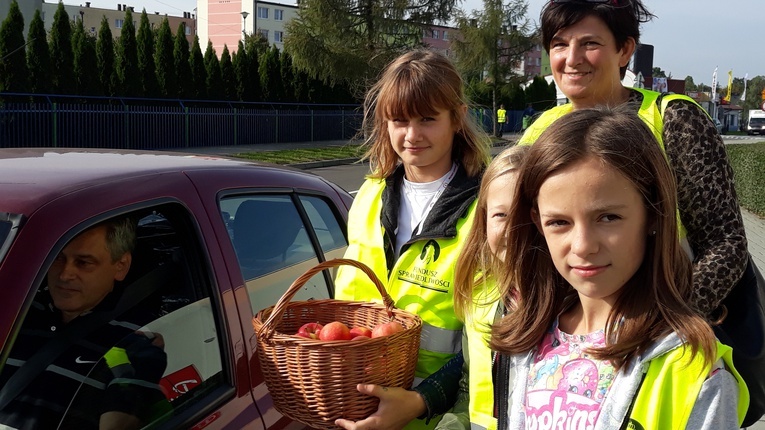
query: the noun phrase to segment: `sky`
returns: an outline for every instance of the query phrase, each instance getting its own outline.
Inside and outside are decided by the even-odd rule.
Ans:
[[[718,66],[718,83],[721,88],[727,85],[727,72],[732,69],[734,77],[743,78],[747,73],[749,78],[759,75],[765,76],[765,26],[762,22],[763,14],[763,0],[727,0],[723,2],[716,0],[644,0],[646,6],[658,17],[642,27],[642,42],[654,46],[654,67],[659,67],[676,79],[683,79],[690,74],[696,83],[711,84],[714,71]],[[124,3],[133,6],[138,11],[144,8],[149,11],[180,15],[185,11],[192,11],[196,5],[196,0],[89,0],[92,7],[115,8],[117,3]],[[548,0],[528,0],[528,16],[534,25],[538,23],[541,9]],[[481,8],[483,0],[461,0],[461,8],[466,11]],[[84,0],[64,0],[64,4],[84,4]],[[275,3],[296,4],[288,0],[268,0]]]

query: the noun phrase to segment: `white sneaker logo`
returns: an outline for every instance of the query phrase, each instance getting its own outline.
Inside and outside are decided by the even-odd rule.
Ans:
[[[79,364],[93,364],[97,363],[97,361],[93,361],[85,360],[81,359],[81,356],[78,356],[75,360],[76,363]]]

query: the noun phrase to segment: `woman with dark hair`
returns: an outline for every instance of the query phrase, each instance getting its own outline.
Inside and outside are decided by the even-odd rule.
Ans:
[[[571,111],[600,105],[615,106],[630,103],[635,104],[637,113],[649,125],[666,154],[678,185],[678,206],[683,242],[693,262],[695,284],[690,304],[703,315],[717,320],[720,303],[742,277],[748,261],[747,244],[742,217],[734,186],[733,172],[728,160],[722,139],[708,114],[690,98],[623,86],[622,81],[628,64],[639,42],[641,24],[654,17],[639,0],[551,0],[544,7],[541,17],[542,41],[550,56],[551,67],[556,84],[571,102],[547,111],[538,118],[520,139],[519,144],[532,144],[550,124]]]

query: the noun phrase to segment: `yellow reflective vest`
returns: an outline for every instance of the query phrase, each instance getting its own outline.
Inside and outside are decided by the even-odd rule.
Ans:
[[[413,237],[389,270],[385,249],[385,229],[380,221],[383,210],[383,193],[386,188],[386,180],[368,179],[360,189],[349,212],[348,233],[349,245],[344,257],[362,262],[369,266],[384,284],[396,307],[418,315],[422,318],[423,324],[418,361],[415,374],[416,382],[429,376],[440,368],[460,350],[463,324],[455,314],[453,305],[454,271],[457,259],[462,250],[473,221],[476,202],[477,184],[470,201],[466,214],[458,219],[453,229],[457,234],[453,236],[436,236],[424,231]],[[335,298],[341,300],[368,301],[381,301],[381,297],[375,286],[362,271],[351,267],[339,267],[335,282]],[[438,201],[427,218],[430,218],[439,207]],[[464,179],[462,167],[452,182],[457,181],[461,174]],[[433,428],[438,420],[430,420],[428,427]],[[416,419],[415,423],[424,425],[424,421]],[[447,196],[448,190],[441,195],[440,200]]]
[[[651,360],[643,382],[637,394],[628,422],[627,429],[634,430],[664,429],[669,430],[685,430],[690,416],[703,384],[710,372],[711,366],[704,363],[704,356],[699,352],[691,361],[691,349],[687,344]],[[737,411],[739,420],[739,427],[743,423],[749,404],[749,393],[745,383],[733,365],[732,358],[732,349],[718,341],[715,362],[722,358],[729,372],[738,380],[739,394]]]
[[[473,293],[473,300],[470,314],[466,315],[465,328],[464,328],[468,344],[462,346],[467,349],[467,355],[469,374],[469,416],[472,430],[497,430],[497,420],[494,416],[494,390],[492,366],[493,358],[489,343],[491,335],[491,327],[495,320],[499,305],[499,294],[494,279],[483,279]]]
[[[497,120],[499,124],[504,124],[506,121],[506,110],[501,108],[497,110]]]
[[[661,149],[665,152],[663,140],[663,114],[668,103],[675,100],[685,100],[696,104],[696,102],[688,96],[676,94],[666,94],[661,97],[661,104],[659,107],[656,102],[661,94],[657,92],[638,88],[631,88],[644,96],[638,112],[639,117],[646,123],[653,133],[657,140]],[[527,129],[518,142],[519,145],[528,145],[533,144],[550,125],[559,118],[573,110],[573,105],[569,103],[568,104],[560,105],[546,111]],[[686,237],[687,233],[680,220],[679,211],[677,213],[679,233],[681,240]],[[691,255],[690,247],[685,243],[682,244]]]

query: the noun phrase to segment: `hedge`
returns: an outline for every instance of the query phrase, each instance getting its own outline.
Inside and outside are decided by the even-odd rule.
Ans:
[[[765,142],[751,144],[732,144],[726,145],[727,153],[732,167],[734,171],[736,182],[736,188],[741,206],[757,214],[762,217],[765,217]]]

